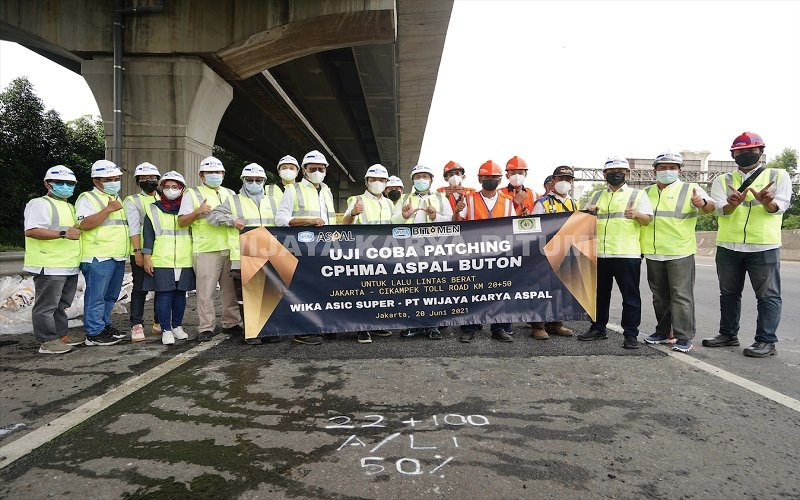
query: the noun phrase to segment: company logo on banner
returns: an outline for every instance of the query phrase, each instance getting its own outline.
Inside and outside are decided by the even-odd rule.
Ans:
[[[595,217],[580,212],[466,222],[393,226],[389,225],[326,226],[314,232],[304,228],[257,228],[241,233],[241,258],[246,336],[287,335],[474,324],[582,319],[595,316],[596,274]]]

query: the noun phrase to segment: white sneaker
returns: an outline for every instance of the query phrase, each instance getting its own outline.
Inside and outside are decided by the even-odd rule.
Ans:
[[[131,333],[131,342],[137,342],[146,341],[145,336],[142,324],[138,324],[133,326],[132,326],[130,331]]]
[[[171,345],[175,344],[175,338],[172,332],[170,331],[163,331],[162,334],[162,344],[167,345]]]
[[[172,331],[174,338],[178,340],[184,340],[188,339],[188,334],[183,330],[182,326],[175,326]]]

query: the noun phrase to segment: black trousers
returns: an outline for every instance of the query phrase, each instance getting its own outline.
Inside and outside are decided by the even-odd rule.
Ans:
[[[622,316],[621,323],[625,336],[638,336],[641,316],[640,278],[641,270],[641,258],[597,258],[597,303],[596,320],[590,328],[605,332],[608,321],[613,282],[616,282],[622,296]]]

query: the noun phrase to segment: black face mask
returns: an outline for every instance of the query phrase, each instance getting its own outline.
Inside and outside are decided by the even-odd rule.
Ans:
[[[396,190],[391,190],[386,196],[393,202],[397,202],[400,198],[402,194],[401,192]]]
[[[606,179],[608,183],[612,186],[618,186],[622,185],[625,181],[625,173],[619,172],[613,172],[606,175]]]
[[[150,180],[145,180],[147,181],[139,181],[138,184],[144,192],[148,193],[153,192],[157,187],[159,182]]]
[[[501,180],[497,179],[492,179],[490,180],[485,180],[481,182],[481,184],[484,190],[488,191],[492,191],[496,190]]]
[[[740,154],[734,158],[737,165],[743,168],[753,166],[757,163],[761,156],[761,154],[756,152],[747,152]]]

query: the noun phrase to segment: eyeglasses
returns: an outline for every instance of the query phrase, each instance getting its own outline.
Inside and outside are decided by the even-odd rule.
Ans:
[[[244,179],[246,183],[251,184],[253,183],[260,184],[264,183],[264,179],[258,178],[254,179],[246,178]]]

